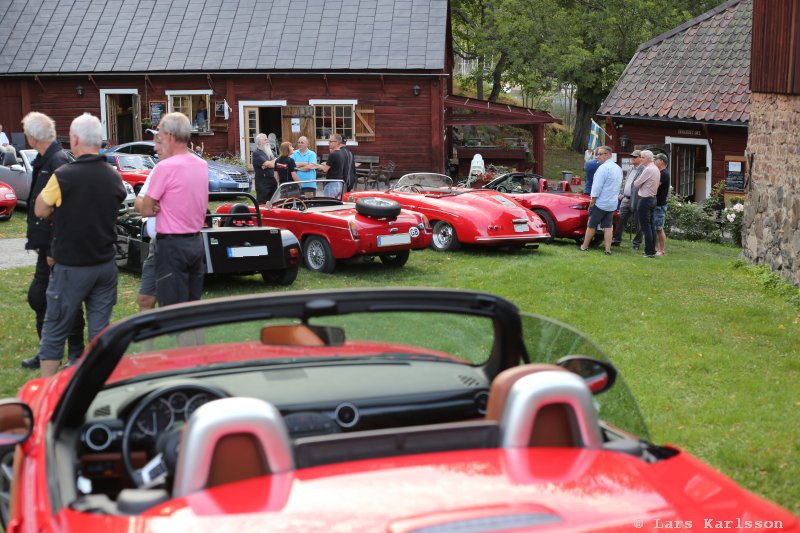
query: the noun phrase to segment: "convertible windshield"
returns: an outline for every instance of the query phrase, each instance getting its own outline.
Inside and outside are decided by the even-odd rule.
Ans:
[[[321,199],[342,201],[344,190],[344,182],[341,180],[311,180],[307,181],[285,183],[281,183],[271,199],[272,204],[284,202],[293,198],[308,199]]]
[[[124,171],[131,170],[152,170],[155,166],[155,160],[151,157],[147,155],[119,155],[117,158],[120,169]]]
[[[402,187],[435,188],[452,188],[453,184],[452,180],[449,176],[433,173],[412,173],[404,175],[400,178],[393,188],[398,189]]]

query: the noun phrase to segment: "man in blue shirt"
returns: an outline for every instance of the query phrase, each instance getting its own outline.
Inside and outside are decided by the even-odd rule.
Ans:
[[[297,142],[297,149],[291,154],[291,158],[295,161],[297,173],[301,186],[306,185],[303,183],[316,180],[316,172],[317,156],[315,152],[309,149],[309,143],[307,137],[301,136]],[[303,188],[314,188],[312,186]]]
[[[605,255],[611,255],[611,249],[613,233],[613,214],[617,207],[619,190],[622,180],[622,169],[611,160],[612,151],[609,146],[602,146],[597,149],[596,154],[600,163],[599,167],[595,173],[592,185],[588,224],[583,243],[578,249],[586,252],[596,232],[595,228],[599,225],[603,228]]]
[[[597,170],[601,164],[601,161],[599,161],[597,152],[585,163],[584,169],[585,179],[585,183],[584,194],[590,194],[592,189],[593,179]],[[598,147],[598,151],[600,150]]]

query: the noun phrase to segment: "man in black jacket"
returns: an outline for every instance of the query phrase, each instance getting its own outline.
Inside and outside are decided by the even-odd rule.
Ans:
[[[50,249],[53,265],[47,297],[47,309],[38,354],[42,378],[55,374],[63,357],[64,342],[81,307],[85,304],[88,327],[88,337],[90,342],[108,325],[117,297],[118,273],[115,260],[116,226],[119,204],[127,197],[121,176],[109,165],[99,151],[102,140],[102,126],[98,118],[86,113],[74,119],[70,127],[70,146],[77,159],[56,169],[36,199],[35,214],[41,218],[53,218],[53,236]]]
[[[36,314],[36,329],[40,340],[47,306],[46,292],[48,287],[51,268],[47,261],[51,237],[51,221],[36,217],[34,211],[36,199],[55,170],[59,167],[69,162],[69,158],[56,140],[55,122],[48,116],[38,112],[31,112],[26,115],[22,122],[27,144],[39,153],[32,163],[32,178],[30,191],[27,201],[27,238],[26,249],[35,251],[38,256],[34,276],[28,291],[28,303]],[[83,336],[84,322],[82,310],[77,316],[68,337],[68,357],[72,361],[78,358],[84,349],[84,340]],[[33,369],[39,368],[40,364],[37,356],[22,360],[21,367]]]

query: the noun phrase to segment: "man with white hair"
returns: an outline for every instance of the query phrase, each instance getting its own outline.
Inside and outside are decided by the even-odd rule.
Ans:
[[[99,151],[102,141],[102,125],[97,117],[86,113],[73,120],[69,133],[71,148],[77,160],[57,168],[37,198],[34,209],[37,217],[53,219],[53,239],[50,252],[52,268],[47,296],[47,307],[38,354],[42,378],[56,373],[62,358],[64,343],[81,306],[85,304],[90,342],[109,322],[117,297],[118,270],[115,262],[116,222],[119,205],[127,195],[120,174],[109,165]]]
[[[30,112],[22,120],[23,131],[28,145],[37,151],[37,156],[32,162],[31,183],[27,202],[28,208],[27,213],[26,250],[34,250],[37,254],[37,261],[33,278],[29,287],[27,297],[29,305],[36,315],[36,324],[37,336],[41,339],[47,304],[46,294],[50,278],[51,268],[47,260],[50,255],[50,245],[52,220],[36,218],[33,208],[37,198],[56,169],[70,161],[68,156],[56,139],[56,123],[48,116],[39,112]],[[84,350],[84,325],[83,312],[79,311],[76,315],[75,321],[67,339],[69,360],[76,360]],[[40,367],[39,359],[34,356],[21,361],[22,368],[36,369]]]
[[[264,204],[270,201],[277,188],[277,181],[274,174],[274,161],[276,157],[272,149],[267,135],[263,133],[259,133],[255,138],[256,148],[251,154],[255,177],[254,176],[256,196],[258,204]]]
[[[638,193],[637,213],[640,227],[644,236],[645,244],[644,258],[654,258],[656,254],[655,242],[654,213],[656,206],[656,196],[660,182],[660,172],[654,163],[654,155],[652,151],[644,149],[641,153],[642,164],[644,168],[636,182],[638,189]]]

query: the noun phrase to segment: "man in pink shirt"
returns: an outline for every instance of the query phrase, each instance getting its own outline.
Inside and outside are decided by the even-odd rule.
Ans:
[[[161,307],[172,304],[201,299],[204,273],[204,249],[200,234],[208,206],[208,170],[206,162],[190,152],[191,124],[186,116],[178,112],[173,112],[162,117],[155,135],[155,149],[159,156],[159,162],[151,173],[149,186],[141,204],[141,216],[157,216],[156,223],[158,252],[155,267],[157,300]]]
[[[656,196],[660,181],[660,172],[654,163],[654,155],[652,151],[644,149],[641,153],[641,160],[644,168],[636,182],[638,189],[638,196],[637,211],[640,227],[644,237],[645,243],[644,257],[649,258],[654,258],[656,253],[655,244],[655,231],[653,221],[654,212],[656,205]]]

